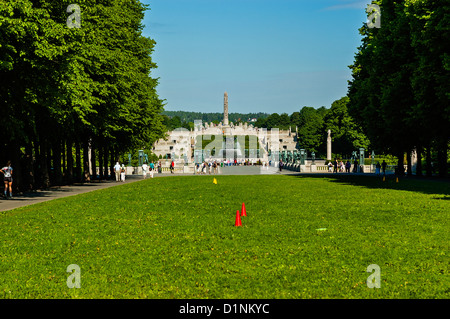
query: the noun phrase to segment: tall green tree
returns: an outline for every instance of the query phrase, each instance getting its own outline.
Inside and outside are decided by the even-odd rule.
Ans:
[[[324,134],[323,129],[324,119],[323,115],[316,108],[304,106],[298,113],[297,111],[298,116],[293,114],[292,118],[298,130],[298,135],[297,139],[299,148],[307,149],[310,152],[314,152],[318,155],[324,155],[326,151],[323,146],[324,144]]]
[[[354,151],[364,147],[367,151],[371,143],[363,132],[360,126],[356,124],[354,120],[349,114],[347,106],[349,102],[349,97],[344,97],[332,103],[331,107],[325,115],[323,121],[323,127],[320,131],[325,132],[331,130],[332,134],[333,152],[343,155],[349,155]]]
[[[81,169],[88,170],[88,148],[91,147],[93,170],[99,164],[101,177],[107,176],[108,167],[116,160],[120,152],[128,149],[148,147],[163,134],[162,116],[163,104],[156,91],[158,81],[151,77],[151,72],[156,66],[150,58],[156,44],[153,40],[142,35],[144,13],[148,8],[139,1],[104,1],[86,0],[78,2],[81,9],[81,28],[68,28],[66,10],[71,1],[46,1],[13,0],[6,2],[0,0],[0,110],[5,120],[5,130],[0,131],[0,160],[12,159],[15,166],[16,186],[31,187],[59,184],[65,179],[71,181],[72,172],[81,179]]]

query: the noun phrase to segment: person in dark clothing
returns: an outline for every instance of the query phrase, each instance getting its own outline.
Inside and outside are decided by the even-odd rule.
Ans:
[[[387,163],[386,163],[384,159],[381,165],[382,169],[383,176],[384,174],[385,176],[386,170]]]
[[[346,168],[346,172],[349,173],[350,173],[351,164],[349,160],[347,160],[345,167]]]

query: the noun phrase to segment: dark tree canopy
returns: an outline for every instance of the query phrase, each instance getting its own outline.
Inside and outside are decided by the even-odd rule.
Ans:
[[[70,28],[67,22],[72,13],[66,11],[71,1],[49,1],[11,0],[2,2],[0,8],[0,106],[3,128],[0,132],[0,161],[12,160],[21,188],[34,188],[89,178],[88,148],[91,149],[92,178],[97,178],[96,167],[102,179],[108,175],[108,168],[127,151],[133,149],[149,149],[155,140],[162,136],[165,130],[162,121],[163,103],[156,92],[157,80],[151,77],[151,71],[156,67],[151,58],[156,42],[142,35],[144,13],[148,8],[139,1],[118,0],[114,1],[89,0],[79,1],[81,27]]]

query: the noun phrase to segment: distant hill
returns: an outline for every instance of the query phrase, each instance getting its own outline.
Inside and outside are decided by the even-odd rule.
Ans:
[[[215,121],[219,122],[223,120],[223,113],[205,113],[199,112],[177,111],[163,111],[162,114],[166,115],[171,118],[178,116],[182,122],[193,122],[196,120],[201,120],[209,123]],[[251,119],[259,119],[259,118],[263,119],[267,118],[270,114],[266,113],[258,112],[260,113],[229,113],[229,121],[233,122],[237,122],[239,120],[243,122],[251,121]]]

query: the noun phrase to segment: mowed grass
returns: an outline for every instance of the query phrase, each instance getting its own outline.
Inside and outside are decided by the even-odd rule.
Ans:
[[[194,176],[154,178],[0,213],[1,248],[0,253],[0,298],[300,298],[449,298],[449,231],[450,191],[448,182],[411,180],[403,179],[398,183],[391,179],[385,182],[379,178],[356,176],[320,177],[268,175],[251,176],[216,176],[218,184],[212,184],[213,176]],[[81,269],[81,288],[68,289],[66,268],[76,263]],[[370,274],[366,270],[372,263],[380,266],[381,288],[368,288],[366,281]],[[245,202],[248,217],[242,217],[243,227],[234,227],[236,212]]]

